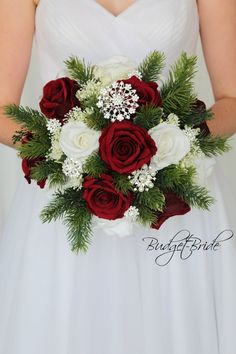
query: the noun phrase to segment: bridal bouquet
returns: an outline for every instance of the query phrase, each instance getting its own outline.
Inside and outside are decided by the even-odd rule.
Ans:
[[[5,107],[5,114],[23,126],[13,137],[14,143],[19,142],[18,147],[19,155],[22,159],[22,167],[27,181],[35,180],[42,189],[46,186],[53,191],[52,200],[43,209],[41,215],[43,222],[49,222],[61,218],[68,228],[68,238],[72,251],[87,250],[94,225],[100,222],[103,227],[122,221],[127,225],[138,223],[157,229],[170,217],[187,213],[192,206],[208,210],[213,199],[199,179],[197,167],[199,160],[226,152],[229,147],[226,139],[219,137],[212,137],[205,122],[214,115],[196,96],[193,91],[193,80],[197,60],[196,56],[188,57],[184,52],[170,69],[167,79],[161,81],[165,58],[163,54],[154,50],[136,67],[126,57],[115,57],[98,65],[90,65],[76,57],[71,57],[65,61],[68,75],[51,81],[44,86],[42,98],[39,103],[40,111],[12,104]]]

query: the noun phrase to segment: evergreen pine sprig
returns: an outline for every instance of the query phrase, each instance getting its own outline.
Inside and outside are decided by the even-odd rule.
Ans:
[[[64,61],[70,74],[73,79],[77,81],[81,85],[85,84],[90,80],[94,78],[94,66],[88,65],[86,65],[84,60],[80,60],[78,57],[74,56],[70,56],[67,60]]]
[[[182,126],[187,125],[191,127],[194,127],[199,125],[203,122],[207,120],[210,120],[214,118],[214,114],[212,110],[210,109],[208,109],[204,112],[202,112],[200,113],[195,110],[191,111],[189,115],[183,116],[181,120]]]
[[[28,143],[18,146],[17,149],[19,151],[21,158],[29,158],[27,159],[39,157],[44,157],[50,148],[51,147],[50,142],[50,140],[46,141],[46,143],[40,138],[42,137],[34,136]]]
[[[53,172],[49,175],[48,180],[49,188],[53,188],[62,187],[68,180],[68,179],[62,172],[58,170],[58,171]]]
[[[43,161],[38,162],[31,170],[31,177],[36,180],[39,181],[48,178],[49,175],[59,170],[59,167],[61,171],[61,165],[57,164],[52,161],[43,160]]]
[[[157,221],[157,212],[143,204],[140,204],[136,202],[134,202],[134,206],[138,207],[139,213],[137,220],[138,221],[145,226],[151,226],[152,223],[156,223]]]
[[[194,85],[193,80],[196,70],[197,56],[188,57],[186,53],[182,53],[180,57],[176,63],[172,65],[169,72],[169,76],[166,82],[164,82],[161,88],[161,95],[163,104],[163,108],[166,115],[167,115],[173,112],[181,119],[184,119],[189,116],[189,112],[192,110],[193,106],[196,101],[197,97],[195,93],[193,93]]]
[[[182,168],[181,166],[177,165],[171,165],[159,171],[158,172],[156,177],[155,184],[156,185],[162,190],[169,189],[174,189],[176,185],[179,185],[184,183],[187,182],[187,184],[191,183],[196,174],[196,170],[194,167]]]
[[[38,162],[31,170],[31,177],[36,180],[39,181],[46,179],[48,179],[49,187],[56,187],[60,186],[60,187],[67,181],[67,177],[63,174],[62,169],[62,165],[53,161],[49,160],[45,160]]]
[[[141,73],[142,79],[142,80],[146,82],[153,81],[157,81],[165,65],[164,63],[165,59],[165,54],[155,50],[149,54],[138,67],[138,71]]]
[[[199,209],[209,210],[210,206],[214,201],[214,198],[210,196],[208,191],[206,188],[193,183],[192,183],[188,185],[176,185],[174,191],[178,196],[182,198],[185,202],[191,206],[201,208]]]
[[[196,175],[196,171],[195,167],[191,166],[187,168],[183,168],[179,166],[171,165],[171,166],[159,171],[155,183],[161,190],[171,190],[180,197],[188,204],[191,206],[195,206],[204,209],[209,210],[210,205],[214,202],[214,198],[210,197],[208,190],[204,187],[197,185],[195,181]]]
[[[114,181],[115,186],[117,190],[121,192],[122,194],[127,195],[129,191],[131,191],[133,190],[133,186],[128,178],[128,176],[124,174],[120,174],[115,172],[110,173],[112,174]]]
[[[110,122],[109,120],[104,118],[103,114],[101,113],[97,107],[95,107],[94,109],[93,107],[93,112],[90,114],[86,114],[84,121],[89,128],[99,131],[103,130]]]
[[[83,171],[89,175],[95,177],[100,177],[101,174],[106,172],[107,171],[107,167],[105,163],[102,159],[100,155],[96,152],[94,152],[87,158],[85,163],[83,167]]]
[[[82,100],[80,100],[82,110],[84,109],[91,108],[96,109],[98,108],[96,104],[97,104],[98,100],[98,98],[96,94],[92,94],[92,95]],[[103,118],[102,114],[101,115]]]
[[[49,203],[42,211],[40,215],[43,223],[48,222],[55,221],[61,219],[63,223],[67,226],[68,230],[68,240],[71,245],[71,250],[76,252],[81,251],[86,252],[90,243],[91,229],[91,221],[92,215],[86,207],[86,204],[82,197],[82,191],[75,191],[72,187],[63,192],[59,191],[55,193],[54,197]]]
[[[13,138],[13,141],[18,141],[29,132],[33,133],[33,136],[29,142],[25,144],[21,145],[17,148],[19,150],[21,158],[32,158],[40,156],[44,156],[50,148],[51,144],[49,134],[47,128],[47,118],[40,112],[34,109],[27,107],[18,106],[14,104],[11,104],[4,107],[4,112],[9,118],[22,125],[22,132],[17,132]]]
[[[16,142],[21,142],[24,137],[26,136],[27,132],[28,131],[21,129],[23,130],[17,131],[16,131],[12,138],[13,145],[14,144],[18,143]]]
[[[163,114],[163,109],[160,107],[156,107],[149,105],[144,105],[140,107],[140,108],[137,112],[134,121],[135,124],[139,125],[148,130],[159,124]]]
[[[165,198],[163,192],[156,186],[155,186],[147,191],[141,192],[137,192],[135,197],[136,199],[136,203],[139,205],[144,205],[149,208],[154,210],[155,211],[163,211],[163,208],[165,204]]]
[[[210,135],[205,136],[202,132],[198,137],[198,139],[199,145],[201,149],[206,156],[211,157],[216,155],[220,155],[224,153],[229,151],[231,148],[229,141],[229,139],[224,137],[214,137]]]
[[[23,125],[23,128],[27,128],[28,131],[37,133],[41,136],[46,135],[44,134],[48,135],[47,126],[47,118],[40,112],[36,110],[29,107],[17,106],[19,105],[13,104],[9,104],[4,107],[4,114],[16,122]]]

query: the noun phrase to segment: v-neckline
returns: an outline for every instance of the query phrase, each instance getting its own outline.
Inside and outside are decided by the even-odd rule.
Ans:
[[[93,3],[105,13],[109,16],[115,19],[117,19],[121,17],[127,13],[136,6],[139,1],[140,0],[134,0],[134,2],[129,5],[125,8],[119,14],[115,15],[111,12],[105,7],[96,0],[92,0]]]

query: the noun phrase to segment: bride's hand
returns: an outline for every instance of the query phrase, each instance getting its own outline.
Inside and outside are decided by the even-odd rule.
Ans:
[[[35,7],[33,0],[1,0],[0,3],[0,84],[0,143],[13,147],[12,137],[17,129],[19,131],[20,126],[5,116],[3,112],[3,107],[8,104],[11,103],[19,104],[29,64],[31,52],[34,29]]]

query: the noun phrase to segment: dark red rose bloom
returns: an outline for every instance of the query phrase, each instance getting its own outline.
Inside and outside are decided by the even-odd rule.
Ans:
[[[29,184],[31,183],[31,169],[39,162],[45,160],[44,156],[31,159],[27,158],[22,159],[22,169],[24,173],[25,176],[24,176]],[[23,144],[27,144],[33,137],[33,136],[32,132],[28,131],[23,138],[21,142]],[[44,188],[46,181],[47,180],[41,180],[36,183],[41,187],[39,188]]]
[[[194,106],[194,110],[198,113],[200,114],[204,114],[206,111],[206,106],[204,102],[200,100],[197,99]],[[203,122],[196,126],[194,127],[196,128],[200,128],[202,133],[203,131],[205,135],[209,135],[210,133],[210,131],[206,122],[207,121],[203,121]]]
[[[197,126],[194,128],[200,128],[201,132],[204,132],[205,135],[209,135],[210,133],[209,127],[208,126],[206,122],[207,121],[204,121]]]
[[[139,96],[138,104],[140,106],[148,104],[156,106],[161,106],[162,104],[160,93],[158,90],[158,85],[157,83],[152,81],[148,82],[145,82],[141,80],[137,77],[136,76],[132,76],[132,77],[126,80],[122,80],[123,82],[127,84],[131,84],[132,88],[133,88],[137,91],[137,95]]]
[[[158,214],[158,219],[156,223],[151,225],[152,228],[159,229],[162,224],[169,218],[173,216],[179,215],[183,215],[187,213],[191,210],[190,206],[175,194],[170,191],[165,193],[165,207],[163,212]]]
[[[122,174],[128,174],[140,168],[145,164],[150,162],[151,157],[156,153],[157,149],[155,142],[148,133],[146,129],[127,120],[124,120],[120,122],[116,121],[104,128],[99,139],[100,148],[99,146],[100,153],[102,158],[111,169]]]
[[[23,138],[22,137],[21,143],[24,144],[28,143],[33,137],[33,133],[29,131],[27,131]]]
[[[33,159],[24,158],[22,161],[22,169],[25,175],[25,177],[28,183],[30,184],[31,182],[31,173],[32,167],[33,167],[39,162],[45,159],[42,157],[38,157]],[[46,181],[47,180],[41,180],[36,183],[41,187],[39,188],[44,188]]]
[[[80,88],[78,83],[76,81],[66,77],[63,77],[49,82],[44,86],[43,91],[43,96],[39,104],[41,110],[43,114],[44,114],[49,118],[55,118],[63,122],[64,115],[71,109],[76,106],[80,106],[80,103],[76,96],[76,91]]]
[[[197,99],[194,105],[194,107],[198,113],[205,113],[206,111],[206,106],[204,102],[198,99]]]
[[[90,176],[86,176],[84,180],[83,185],[84,190],[83,192],[83,196],[91,213],[101,218],[112,220],[123,217],[125,212],[130,206],[132,202],[133,198],[133,193],[129,193],[125,195],[115,189],[112,176],[104,174],[102,174],[100,178],[94,178]]]

